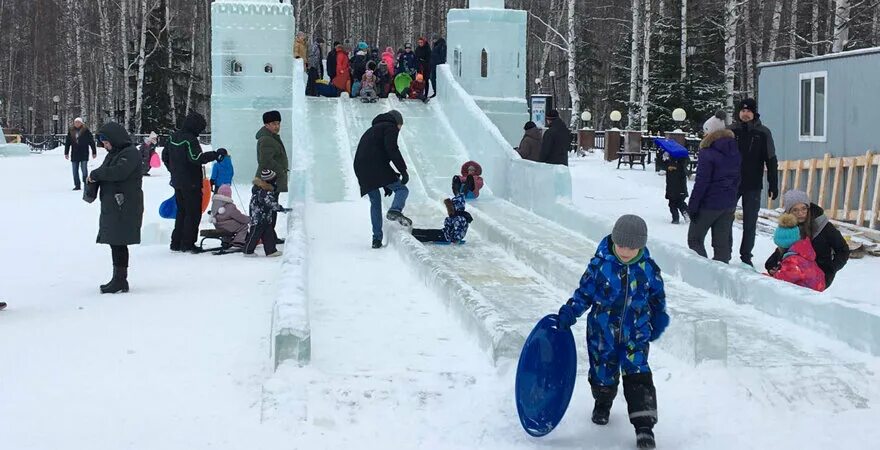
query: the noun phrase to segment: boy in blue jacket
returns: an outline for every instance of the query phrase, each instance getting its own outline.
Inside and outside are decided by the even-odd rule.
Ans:
[[[465,198],[463,194],[459,194],[454,197],[445,199],[444,204],[447,209],[448,217],[445,218],[443,229],[412,229],[412,235],[421,242],[460,243],[464,240],[469,226],[473,219],[471,215],[465,211]]]
[[[610,236],[603,239],[572,297],[559,311],[560,327],[571,327],[584,312],[590,310],[587,321],[587,337],[590,366],[589,379],[595,403],[591,421],[599,425],[607,424],[620,377],[623,371],[623,385],[630,421],[636,430],[638,448],[655,448],[653,428],[657,421],[657,408],[656,393],[648,361],[649,343],[659,338],[670,321],[665,309],[664,285],[659,268],[646,249],[647,226],[643,219],[634,215],[624,215],[618,219]]]
[[[231,158],[226,149],[222,148],[218,149],[218,153],[225,152],[223,158],[218,158],[213,165],[210,180],[212,187],[212,192],[216,194],[219,187],[225,184],[232,184],[234,174],[234,170]]]

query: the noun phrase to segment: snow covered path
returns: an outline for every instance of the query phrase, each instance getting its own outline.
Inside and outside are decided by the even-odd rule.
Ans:
[[[279,264],[267,259],[248,260],[237,255],[221,257],[170,253],[166,244],[131,246],[130,294],[99,295],[98,285],[107,281],[112,271],[108,246],[95,244],[99,205],[82,202],[80,192],[71,192],[70,165],[57,151],[41,155],[0,159],[0,202],[15,219],[0,221],[2,238],[0,296],[11,305],[0,317],[0,447],[7,449],[142,449],[249,448],[278,439],[271,427],[259,425],[261,383],[270,372],[267,335]],[[158,223],[157,207],[170,193],[166,172],[153,170],[155,176],[143,179],[146,201],[145,223]]]

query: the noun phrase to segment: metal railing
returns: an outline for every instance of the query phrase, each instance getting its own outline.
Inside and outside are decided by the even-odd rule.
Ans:
[[[29,146],[32,153],[40,153],[52,150],[65,144],[67,134],[24,134],[22,135],[4,135],[10,138],[16,137],[21,143]],[[141,145],[150,134],[132,134],[131,136],[135,145]],[[198,136],[199,142],[203,145],[211,145],[211,134],[203,134]],[[169,135],[159,135],[158,146],[163,147],[166,143]]]

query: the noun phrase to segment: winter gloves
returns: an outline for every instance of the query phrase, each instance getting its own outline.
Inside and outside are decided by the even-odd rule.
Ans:
[[[407,170],[406,172],[405,170],[401,172],[401,184],[405,185],[407,184],[409,180],[409,176]]]
[[[660,337],[668,326],[670,322],[670,318],[668,314],[664,311],[660,311],[652,315],[651,324],[652,329],[651,336],[649,341],[654,341]]]
[[[561,306],[558,313],[559,319],[559,325],[560,329],[565,329],[569,328],[576,323],[576,315],[574,309],[572,305],[567,303]]]
[[[777,199],[779,194],[778,187],[774,186],[770,186],[768,190],[768,195],[772,200],[776,200]]]

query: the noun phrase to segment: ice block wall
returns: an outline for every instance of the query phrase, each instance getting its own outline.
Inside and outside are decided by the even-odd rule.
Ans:
[[[217,1],[212,4],[212,73],[211,122],[212,144],[214,148],[225,147],[232,156],[235,167],[235,182],[248,184],[257,171],[255,133],[263,126],[262,113],[269,110],[279,110],[282,116],[281,139],[287,144],[292,142],[293,35],[294,31],[293,9],[288,1],[283,2],[266,0],[241,0],[237,1]]]

